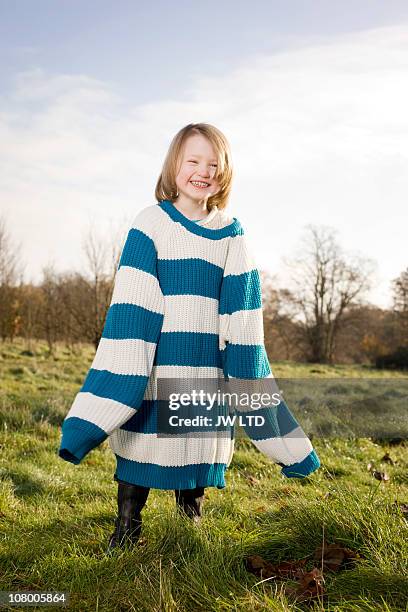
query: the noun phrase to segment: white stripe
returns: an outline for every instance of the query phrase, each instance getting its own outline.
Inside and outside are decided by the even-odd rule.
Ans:
[[[300,462],[308,456],[313,449],[313,446],[301,427],[299,426],[290,432],[282,438],[273,438],[262,440],[252,440],[253,444],[263,453],[275,462],[280,462],[289,465]]]
[[[121,266],[116,273],[114,290],[112,296],[111,304],[128,303],[138,305],[157,313],[164,314],[164,298],[157,278],[151,274],[137,268],[129,266]]]
[[[172,332],[177,331],[218,334],[219,330],[218,314],[219,308],[219,303],[217,299],[195,295],[170,295],[165,297],[165,314],[163,322],[162,332]]]
[[[253,382],[255,380],[263,380],[269,378],[275,378],[269,366],[270,372],[267,376],[266,376],[255,379],[246,379],[239,377],[235,377],[231,375],[229,375],[230,380],[231,379],[244,380],[248,380]]]
[[[155,242],[155,230],[157,226],[158,221],[161,217],[160,213],[160,209],[158,205],[148,205],[139,211],[132,221],[131,227],[143,232],[144,233]]]
[[[225,264],[230,237],[221,238],[216,240],[195,234],[179,223],[175,222],[169,217],[167,213],[158,206],[157,207],[161,213],[161,218],[156,220],[157,230],[155,240],[160,259],[175,259],[174,244],[177,244],[177,259],[192,258],[198,258],[223,268]]]
[[[223,382],[223,376],[195,376],[196,372],[190,374],[191,375],[175,376],[173,372],[171,376],[158,378],[152,377],[149,380],[145,390],[144,399],[149,400],[160,400],[168,402],[171,394],[188,394],[190,397],[195,391],[197,394],[204,393],[216,398],[221,397],[226,385],[221,384]],[[200,369],[195,368],[196,371]]]
[[[229,248],[228,256],[224,271],[224,276],[233,275],[237,275],[257,269],[252,252],[249,248],[246,237],[245,235],[240,234],[230,238],[231,242]]]
[[[226,345],[226,341],[228,341],[230,336],[230,316],[228,313],[223,315],[219,315],[218,320],[219,318],[219,349],[224,350]]]
[[[169,393],[187,393],[191,395],[192,391],[196,390],[198,394],[202,388],[206,393],[215,394],[221,391],[220,385],[224,378],[223,372],[221,368],[200,367],[186,366],[154,366],[151,378],[149,379],[144,398],[148,400],[160,400],[169,401]]]
[[[98,370],[107,370],[115,374],[123,374],[149,376],[151,371],[157,344],[151,342],[147,342],[141,339],[110,339],[102,337],[90,368]]]
[[[117,429],[109,438],[109,444],[113,452],[126,459],[146,463],[151,463],[162,466],[183,466],[188,464],[215,463],[226,463],[230,460],[231,452],[231,439],[221,432],[213,432],[208,438],[196,432],[195,437],[190,437],[186,434],[171,438],[157,437],[157,434],[148,434]]]
[[[235,446],[235,440],[234,437],[231,441],[230,453],[227,459],[226,466],[227,464],[227,468],[230,465],[233,457]]]
[[[223,373],[222,368],[213,367],[183,366],[161,365],[153,366],[153,371],[152,375],[155,379],[160,378],[218,378],[223,377]]]
[[[228,340],[234,344],[251,345],[264,344],[264,334],[262,308],[248,310],[241,310],[231,314],[224,314],[219,316],[220,324],[220,335],[224,341]],[[220,348],[225,345],[220,342]]]
[[[228,245],[228,237],[217,240],[216,248],[214,248],[214,240],[193,234],[184,227],[179,225],[173,230],[174,234],[169,242],[168,247],[159,252],[161,260],[175,260],[175,254],[173,244],[177,242],[177,260],[196,258],[223,268],[226,260]]]
[[[66,418],[77,417],[90,422],[98,426],[109,434],[117,427],[119,427],[135,414],[135,410],[119,402],[112,399],[100,397],[88,392],[79,392],[76,396]]]
[[[132,226],[143,232],[157,243],[157,239],[164,238],[165,243],[169,235],[176,227],[184,231],[184,233],[195,239],[199,240],[203,237],[191,232],[179,223],[171,218],[157,203],[146,206],[139,211],[132,221]],[[199,224],[210,230],[217,230],[226,227],[234,222],[233,215],[223,210],[218,210],[212,218],[209,216],[204,219],[205,223]],[[215,242],[211,239],[211,243]]]

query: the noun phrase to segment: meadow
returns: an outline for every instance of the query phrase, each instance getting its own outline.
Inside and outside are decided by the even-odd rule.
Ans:
[[[232,462],[226,474],[226,489],[206,488],[202,523],[197,527],[175,512],[174,491],[151,490],[143,516],[143,537],[139,545],[106,556],[106,548],[116,514],[115,459],[106,441],[75,467],[58,457],[61,423],[87,372],[94,353],[94,347],[83,345],[72,351],[61,343],[51,357],[45,344],[38,342],[29,350],[21,338],[12,343],[2,343],[0,350],[1,391],[0,396],[0,591],[68,591],[70,611],[141,611],[145,612],[330,610],[335,611],[381,611],[408,610],[408,446],[406,437],[384,440],[373,437],[313,436],[313,444],[321,460],[321,468],[305,480],[288,479],[280,474],[280,468],[259,452],[247,438],[238,439]],[[408,372],[379,372],[367,366],[331,366],[275,362],[271,365],[276,378],[329,379],[383,380],[395,390],[408,381]],[[391,407],[379,403],[376,409],[381,416]],[[396,402],[403,394],[394,392]]]

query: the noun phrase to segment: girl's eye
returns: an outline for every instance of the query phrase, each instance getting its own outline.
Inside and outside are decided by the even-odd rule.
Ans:
[[[193,160],[188,160],[190,164],[191,163],[197,163],[197,161]],[[217,164],[210,164],[214,167],[217,167]]]

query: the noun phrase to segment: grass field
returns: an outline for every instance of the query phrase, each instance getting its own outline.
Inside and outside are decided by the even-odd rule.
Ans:
[[[48,357],[45,344],[37,344],[30,354],[22,340],[0,346],[1,389],[0,402],[0,490],[1,562],[0,591],[69,591],[71,611],[239,611],[284,610],[379,611],[408,610],[408,517],[408,444],[403,441],[392,445],[370,439],[312,438],[323,467],[303,481],[281,477],[280,468],[258,452],[249,440],[239,439],[223,490],[206,488],[203,522],[197,527],[175,513],[174,491],[152,490],[143,513],[143,540],[139,546],[106,557],[106,546],[116,514],[115,460],[106,440],[76,467],[57,457],[62,422],[93,358],[93,347],[84,345],[76,355],[60,345],[54,357]],[[291,575],[263,578],[249,571],[246,559],[254,554],[273,564],[304,559],[304,570],[321,570],[321,594],[303,599],[292,594],[300,582]],[[367,367],[305,365],[280,362],[271,364],[276,377],[325,378],[394,378],[396,388],[408,375],[401,372],[377,372]],[[342,564],[337,571],[312,556],[321,544],[337,544],[359,555],[348,565]],[[372,473],[387,473],[389,480],[378,480]]]

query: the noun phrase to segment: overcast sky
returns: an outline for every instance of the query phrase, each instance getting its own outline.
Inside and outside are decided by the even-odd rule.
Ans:
[[[84,270],[85,256],[81,242],[92,223],[105,238],[117,228],[125,226],[141,208],[155,203],[154,189],[169,143],[176,132],[187,123],[204,121],[219,126],[230,142],[236,171],[229,211],[243,223],[259,268],[276,275],[281,287],[290,283],[283,259],[296,255],[307,224],[332,227],[343,250],[377,262],[374,291],[367,298],[383,307],[390,306],[390,281],[408,266],[407,232],[408,84],[408,2],[368,0],[298,1],[165,1],[37,0],[33,2],[0,0],[0,205],[13,239],[20,245],[26,281],[40,282],[42,267],[54,261],[57,271]]]

